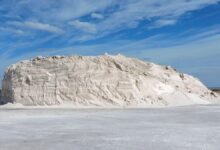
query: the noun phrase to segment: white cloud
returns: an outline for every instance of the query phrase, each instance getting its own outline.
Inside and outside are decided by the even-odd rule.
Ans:
[[[77,20],[73,21],[70,21],[69,24],[70,25],[74,26],[75,28],[80,30],[84,32],[91,33],[96,33],[97,29],[96,31],[96,26],[93,24],[88,22],[84,22]]]
[[[55,26],[49,24],[45,24],[37,22],[24,22],[24,25],[28,27],[33,29],[45,31],[53,33],[59,33],[59,34],[64,32],[65,31]]]
[[[134,56],[140,58],[150,57],[157,62],[165,64],[171,63],[170,64],[186,59],[201,59],[205,57],[220,56],[219,42],[220,40],[220,34],[219,30],[217,30],[220,26],[215,26],[212,28],[207,28],[211,30],[205,32],[200,30],[201,31],[192,32],[191,36],[183,38],[182,40],[176,41],[176,39],[170,39],[167,35],[161,34],[152,36],[142,40],[125,40],[121,39],[119,40],[115,39],[107,43],[87,45],[80,45],[71,47],[67,47],[63,49],[59,49],[60,52],[63,53],[65,52],[70,54],[77,51],[80,52],[83,50],[85,51],[81,53],[86,53],[90,52],[95,54],[96,50],[98,54],[103,53],[106,51],[111,54],[112,53],[116,54],[120,52],[127,55]],[[204,35],[210,35],[207,37],[203,37],[197,36],[201,34]],[[160,47],[155,47],[158,45],[158,41],[160,41]],[[48,51],[49,54],[52,51]],[[56,48],[52,49],[55,50]]]
[[[22,20],[24,21],[24,25],[30,28],[54,33],[61,33],[64,31],[58,27],[66,28],[65,29],[67,32],[64,33],[72,35],[71,39],[77,39],[76,37],[82,36],[87,37],[92,33],[97,36],[95,36],[88,38],[83,39],[89,39],[106,36],[106,35],[128,28],[133,28],[137,27],[140,21],[145,20],[151,20],[150,27],[147,29],[158,28],[164,26],[175,24],[179,17],[184,14],[191,11],[197,10],[206,6],[219,2],[219,0],[195,0],[197,1],[189,0],[125,0],[121,1],[117,0],[109,0],[105,1],[95,0],[91,1],[85,0],[58,0],[54,1],[50,0],[41,0],[35,1],[27,0],[23,0],[15,1],[9,0],[3,2],[2,6],[8,13],[3,15],[10,16],[10,20],[13,20],[13,16],[15,20]],[[72,29],[68,27],[68,23],[68,22],[83,32],[79,34],[71,34],[71,33]],[[92,18],[101,19],[97,22],[92,22],[88,20],[83,20],[82,17],[86,16],[90,16]],[[37,20],[40,22],[25,22],[25,20]],[[16,16],[22,16],[20,19]],[[101,12],[99,13],[93,13],[95,12]],[[82,20],[84,21],[78,21],[76,20]]]
[[[117,51],[121,51],[126,50],[125,53],[134,56],[141,58],[148,57],[155,61],[159,63],[166,64],[171,64],[182,63],[180,62],[187,63],[183,61],[190,60],[197,60],[201,59],[201,60],[206,57],[213,58],[216,56],[220,56],[219,42],[220,40],[220,34],[216,34],[202,39],[196,39],[197,35],[191,37],[187,37],[181,42],[176,43],[175,39],[171,40],[165,36],[156,36],[153,38],[148,38],[141,41],[133,42],[132,41],[128,42],[129,44],[124,47],[119,47]],[[151,46],[158,43],[160,40],[160,44],[165,43],[172,43],[172,44],[164,46],[159,47]],[[149,46],[149,44],[150,43],[153,45]],[[195,40],[190,40],[190,39],[194,39]]]
[[[99,19],[104,19],[104,16],[101,14],[96,13],[92,13],[91,16],[92,18]]]
[[[28,28],[36,30],[46,31],[47,32],[61,34],[65,32],[65,31],[55,26],[48,24],[41,23],[39,22],[34,22],[28,21],[22,22],[15,21],[11,22],[6,22],[10,25],[13,25],[18,26],[24,28]]]
[[[159,19],[161,20],[156,20],[152,25],[147,28],[150,29],[158,28],[166,26],[173,25],[177,23],[177,20],[173,19]]]
[[[162,21],[155,20],[157,24],[169,25],[175,21],[179,17],[187,12],[199,9],[203,7],[208,5],[217,3],[220,0],[199,0],[195,1],[177,0],[154,0],[149,1],[143,0],[134,1],[130,0],[132,1],[126,1],[120,5],[120,9],[113,13],[107,18],[102,22],[100,23],[98,28],[103,31],[110,30],[119,30],[129,26],[129,24],[133,23],[137,23],[142,20],[147,19],[156,18],[160,18],[158,19]],[[166,18],[169,18],[169,23],[168,21]]]
[[[44,22],[49,21],[47,20],[54,22],[60,22],[73,20],[83,16],[91,14],[92,12],[96,12],[100,10],[103,10],[113,4],[117,2],[117,0],[91,0],[93,1],[85,0],[36,0],[38,1],[32,0],[21,0],[17,1],[9,0],[4,3],[7,3],[7,9],[10,10],[10,13],[12,16],[17,14],[27,16],[24,11],[31,13],[30,16],[39,18]]]
[[[0,31],[3,35],[4,34],[12,33],[20,36],[21,35],[26,35],[26,34],[23,30],[11,28],[9,27],[0,27]]]

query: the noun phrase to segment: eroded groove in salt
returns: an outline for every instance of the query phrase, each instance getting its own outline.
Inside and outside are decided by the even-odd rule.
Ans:
[[[219,96],[208,89],[197,79],[189,75],[176,72],[176,70],[169,66],[161,66],[148,62],[144,62],[137,59],[127,57],[120,55],[112,56],[108,55],[96,56],[98,57],[86,56],[78,56],[64,57],[60,56],[48,57],[38,57],[29,61],[28,60],[20,62],[9,67],[6,72],[3,80],[2,91],[2,103],[12,102],[13,103],[20,103],[24,105],[53,105],[70,104],[74,106],[101,106],[105,107],[110,106],[120,106],[124,107],[129,106],[136,106],[140,107],[151,106],[169,106],[195,104],[203,104],[214,103],[218,101]]]

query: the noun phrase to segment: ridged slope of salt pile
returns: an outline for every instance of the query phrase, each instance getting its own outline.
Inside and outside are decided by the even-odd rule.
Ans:
[[[96,106],[109,107],[113,106],[126,107],[169,106],[196,104],[206,104],[218,102],[219,96],[208,89],[197,79],[189,75],[177,72],[176,70],[169,66],[161,66],[153,63],[140,61],[140,60],[119,55],[114,56],[106,55],[101,56],[79,56],[63,57],[59,56],[49,57],[38,57],[32,60],[26,60],[10,66],[5,73],[2,88],[2,103],[12,102],[13,103],[20,103],[24,105],[61,105],[84,106]]]

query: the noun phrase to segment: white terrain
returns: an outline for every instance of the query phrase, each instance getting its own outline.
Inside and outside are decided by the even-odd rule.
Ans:
[[[161,66],[153,63],[141,61],[137,59],[127,57],[120,55],[113,56],[109,55],[104,55],[100,56],[73,56],[65,57],[61,56],[47,57],[38,57],[34,59],[22,61],[16,64],[11,65],[6,71],[4,77],[2,87],[2,94],[1,103],[18,103],[27,106],[47,106],[56,105],[72,107],[126,107],[175,106],[195,104],[212,104],[218,102],[219,96],[208,89],[197,79],[189,75],[177,72],[176,70],[169,66]]]
[[[6,71],[3,79],[1,103],[6,105],[0,105],[0,150],[10,150],[14,149],[19,150],[58,150],[62,149],[69,150],[95,150],[99,149],[110,150],[162,150],[166,149],[173,150],[219,150],[220,134],[220,105],[215,104],[219,102],[219,95],[209,90],[197,79],[189,75],[178,72],[170,66],[162,66],[119,55],[115,56],[104,55],[96,57],[81,57],[83,56],[63,57],[59,56],[53,57],[38,57],[32,60],[26,60],[10,66]],[[163,107],[165,106],[180,106],[178,107]]]
[[[0,108],[0,150],[220,150],[220,105],[194,105],[192,106],[176,107],[133,109],[64,109],[38,108],[32,109],[26,108]]]

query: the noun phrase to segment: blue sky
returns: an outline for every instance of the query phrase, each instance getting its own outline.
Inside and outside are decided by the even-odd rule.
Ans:
[[[208,86],[213,87],[220,86],[220,0],[120,0],[42,0],[0,0],[0,65],[0,73],[1,79],[5,69],[9,65],[23,59],[29,59],[39,55],[43,56],[52,55],[100,55],[106,52],[110,54],[122,54],[165,65],[170,65],[174,67],[179,71],[191,74],[197,77]]]

